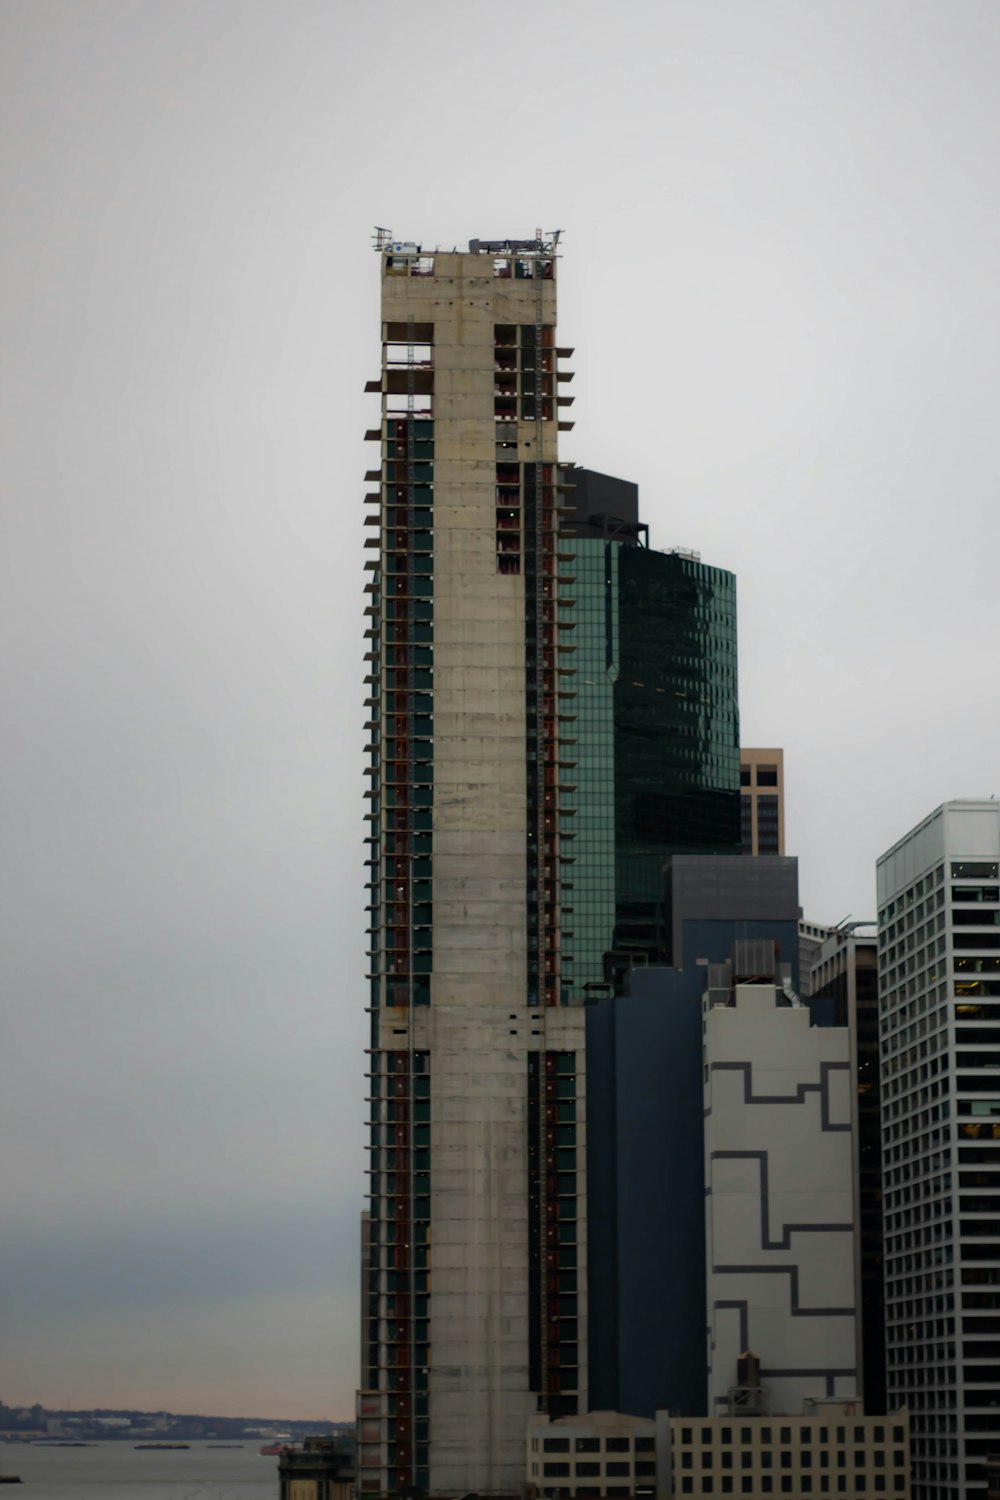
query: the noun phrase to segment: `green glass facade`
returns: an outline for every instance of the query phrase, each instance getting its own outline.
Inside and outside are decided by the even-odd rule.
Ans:
[[[664,863],[672,854],[740,852],[739,739],[735,576],[679,554],[665,554],[622,542],[582,536],[576,539],[577,761],[578,808],[573,877],[575,989],[604,985],[633,959],[661,960],[664,947]]]
[[[585,986],[603,983],[603,954],[611,947],[615,923],[614,685],[618,670],[618,544],[579,537],[575,542],[574,584],[576,627],[573,634],[576,651],[576,743],[569,752],[576,762],[577,808],[572,873],[574,989],[586,993]]]

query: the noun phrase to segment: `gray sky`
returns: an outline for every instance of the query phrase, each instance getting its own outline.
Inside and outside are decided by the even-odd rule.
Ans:
[[[789,851],[799,855],[805,911],[818,921],[873,914],[875,856],[945,798],[1000,793],[996,615],[999,538],[996,394],[1000,384],[1000,8],[991,0],[673,0],[652,4],[551,0],[530,12],[471,0],[382,0],[3,0],[2,26],[3,351],[3,870],[0,1324],[4,1400],[350,1416],[356,1372],[356,1221],[361,1202],[364,987],[361,791],[363,433],[377,410],[361,387],[379,368],[374,222],[429,244],[562,227],[561,341],[576,345],[575,423],[563,456],[638,481],[655,545],[688,545],[739,574],[743,743],[785,746]]]

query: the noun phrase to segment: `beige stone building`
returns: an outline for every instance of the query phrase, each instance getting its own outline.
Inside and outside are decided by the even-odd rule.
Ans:
[[[612,1412],[591,1412],[583,1416],[554,1420],[541,1416],[529,1421],[527,1443],[527,1477],[529,1493],[578,1497],[653,1495],[656,1481],[656,1421]]]
[[[578,1418],[530,1420],[527,1431],[528,1496],[568,1500],[586,1497],[658,1496],[658,1500],[689,1496],[704,1500],[730,1495],[762,1500],[772,1496],[839,1496],[849,1500],[872,1500],[878,1496],[910,1498],[909,1418],[905,1410],[888,1416],[865,1416],[861,1400],[832,1398],[807,1401],[800,1415],[732,1413],[711,1418],[674,1417],[662,1410],[652,1420],[610,1412],[593,1412]]]
[[[873,1500],[880,1496],[910,1498],[909,1420],[904,1411],[885,1416],[864,1416],[860,1401],[832,1400],[809,1403],[801,1416],[753,1416],[739,1415],[711,1418],[671,1418],[663,1412],[657,1416],[657,1493],[661,1500],[683,1497],[751,1496],[755,1500],[786,1495],[801,1500],[814,1496],[837,1496],[851,1500]]]
[[[783,750],[779,748],[740,748],[740,762],[742,845],[743,853],[785,855],[784,815]]]

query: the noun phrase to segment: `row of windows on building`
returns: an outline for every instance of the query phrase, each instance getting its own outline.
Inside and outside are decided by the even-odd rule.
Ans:
[[[627,1435],[602,1438],[598,1436],[577,1437],[573,1439],[566,1437],[547,1437],[541,1440],[543,1453],[594,1453],[604,1451],[610,1453],[629,1453],[632,1449],[633,1439]],[[655,1448],[655,1439],[651,1437],[635,1436],[634,1441],[635,1452],[653,1452]],[[532,1441],[532,1451],[538,1452],[539,1440],[535,1437]]]
[[[740,784],[747,787],[755,785],[759,786],[778,787],[778,767],[752,764],[741,765],[740,771]],[[757,774],[754,780],[754,770]]]
[[[745,1449],[737,1454],[731,1451],[715,1451],[706,1447],[700,1451],[700,1469],[724,1468],[766,1469],[777,1468],[813,1468],[811,1450],[788,1449],[774,1453],[767,1449]],[[885,1451],[861,1448],[853,1451],[841,1449],[832,1451],[820,1450],[817,1455],[819,1468],[849,1468],[862,1469],[887,1467]],[[682,1450],[679,1455],[679,1466],[682,1470],[695,1468],[695,1453]],[[899,1448],[892,1453],[891,1462],[897,1467],[905,1467],[905,1451]],[[735,1462],[737,1455],[741,1462]]]
[[[692,1427],[681,1427],[676,1440],[682,1447],[697,1443],[704,1445],[718,1444],[724,1447],[735,1442],[742,1445],[754,1443],[803,1446],[808,1450],[813,1442],[813,1429],[807,1425],[802,1427],[781,1426],[776,1429],[766,1425],[756,1429],[751,1427],[705,1426],[697,1430]],[[905,1427],[893,1423],[890,1437],[888,1425],[879,1423],[872,1426],[870,1431],[866,1431],[866,1426],[859,1424],[853,1426],[849,1438],[847,1425],[838,1425],[834,1428],[824,1425],[817,1426],[815,1440],[818,1445],[827,1446],[832,1441],[839,1445],[851,1443],[855,1445],[867,1442],[901,1444],[905,1442]]]
[[[571,1477],[571,1473],[577,1477],[598,1477],[605,1473],[608,1477],[629,1477],[633,1474],[633,1465],[626,1461],[609,1461],[603,1465],[597,1461],[578,1461],[572,1466],[567,1462],[552,1461],[542,1463],[543,1477]],[[656,1472],[655,1461],[636,1461],[634,1468],[634,1472],[637,1477],[654,1477]],[[533,1469],[537,1470],[537,1466],[533,1464]]]
[[[871,1494],[906,1494],[908,1480],[905,1473],[881,1474],[872,1475],[870,1485],[864,1473],[844,1474],[811,1477],[807,1475],[755,1476],[720,1476],[717,1481],[713,1476],[681,1476],[678,1492],[685,1495],[741,1494],[745,1495],[770,1494],[796,1495],[837,1494],[857,1496]],[[600,1493],[613,1494],[610,1489]],[[577,1496],[584,1492],[577,1489]]]
[[[898,1002],[921,991],[937,994],[932,988],[946,975],[945,942],[943,937],[885,974],[883,980],[883,1002],[885,1009],[882,1019],[881,1030],[884,1037],[891,1039],[894,1023],[898,1027],[900,1020]],[[954,951],[950,963],[954,978],[954,994],[958,996],[995,993],[989,989],[981,990],[972,976],[979,974],[994,975],[1000,973],[1000,953],[989,951],[1000,948],[1000,941],[993,943],[991,933],[971,935],[959,934],[953,944]],[[916,976],[906,993],[892,994],[910,975]]]

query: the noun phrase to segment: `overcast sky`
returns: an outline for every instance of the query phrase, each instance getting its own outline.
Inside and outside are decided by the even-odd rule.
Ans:
[[[875,857],[945,798],[999,794],[997,391],[1000,387],[1000,7],[992,0],[676,0],[499,5],[481,0],[2,0],[3,614],[3,964],[0,1399],[348,1418],[357,1371],[357,1219],[363,1187],[362,479],[380,355],[374,223],[429,244],[563,228],[560,342],[575,345],[575,422],[563,456],[638,481],[654,544],[691,546],[739,575],[743,742],[785,747],[788,851],[800,855],[802,902],[816,921],[873,915]]]

